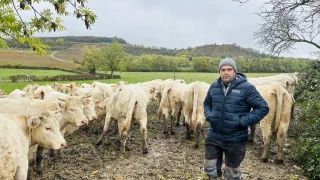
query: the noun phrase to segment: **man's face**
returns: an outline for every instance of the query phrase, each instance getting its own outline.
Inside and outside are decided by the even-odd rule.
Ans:
[[[220,69],[220,76],[222,80],[225,84],[227,84],[231,83],[231,81],[235,78],[236,74],[233,68],[232,67],[232,66],[225,65],[227,66],[222,66]]]

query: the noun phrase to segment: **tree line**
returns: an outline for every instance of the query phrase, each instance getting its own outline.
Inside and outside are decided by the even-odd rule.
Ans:
[[[147,54],[136,56],[130,55],[125,52],[123,46],[120,45],[118,41],[114,40],[112,44],[100,48],[94,47],[90,48],[86,46],[82,51],[83,57],[80,68],[87,70],[90,74],[94,74],[98,71],[111,71],[111,75],[115,71],[126,71],[149,72],[217,72],[217,68],[220,62],[225,56],[212,57],[204,56],[197,56],[193,57],[188,54],[179,53],[173,56],[154,54]],[[269,73],[280,72],[284,73],[289,72],[298,72],[306,68],[310,60],[306,59],[284,58],[259,57],[228,56],[234,58],[237,64],[237,69],[239,72],[250,73]]]

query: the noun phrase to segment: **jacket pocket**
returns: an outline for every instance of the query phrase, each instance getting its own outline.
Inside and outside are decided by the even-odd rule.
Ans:
[[[232,120],[233,122],[238,123],[238,127],[241,128],[242,127],[241,124],[239,115],[237,115],[233,117]]]

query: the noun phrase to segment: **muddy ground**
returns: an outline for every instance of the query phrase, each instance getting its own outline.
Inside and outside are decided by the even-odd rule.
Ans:
[[[148,134],[149,154],[142,154],[141,143],[141,137],[138,124],[131,125],[127,142],[127,145],[130,150],[123,154],[120,153],[119,148],[120,143],[118,135],[110,131],[106,134],[104,142],[99,146],[95,146],[94,143],[101,132],[103,127],[102,123],[93,123],[89,126],[80,129],[70,136],[66,137],[67,142],[67,146],[63,151],[64,155],[51,157],[47,151],[45,155],[44,170],[42,176],[34,173],[32,179],[39,180],[47,179],[52,180],[64,179],[67,180],[79,179],[83,180],[92,179],[121,180],[146,180],[169,179],[175,180],[186,179],[194,180],[206,179],[206,175],[203,172],[204,147],[203,140],[199,149],[194,149],[194,142],[185,138],[185,127],[181,125],[175,128],[177,133],[173,135],[163,135],[161,128],[161,124],[156,118],[157,107],[155,103],[150,103],[148,107]],[[284,164],[280,165],[275,163],[277,149],[275,144],[273,144],[269,162],[263,164],[259,159],[262,152],[263,144],[261,132],[258,125],[256,135],[256,139],[255,143],[248,144],[246,157],[241,165],[242,179],[257,179],[261,180],[268,179],[280,180],[289,179],[308,179],[301,175],[301,168],[292,162],[287,158]],[[289,141],[287,141],[285,152],[287,156],[290,150]],[[206,132],[200,137],[204,139]]]

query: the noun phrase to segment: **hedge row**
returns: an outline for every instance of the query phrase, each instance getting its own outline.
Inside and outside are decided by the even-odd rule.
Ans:
[[[108,74],[91,75],[87,74],[78,74],[76,75],[66,75],[48,76],[42,76],[38,77],[33,75],[17,75],[11,76],[8,78],[12,81],[10,82],[27,81],[33,82],[36,81],[72,81],[91,80],[106,79],[110,79],[112,75]],[[113,79],[119,79],[121,78],[120,75],[115,75],[114,74]]]

